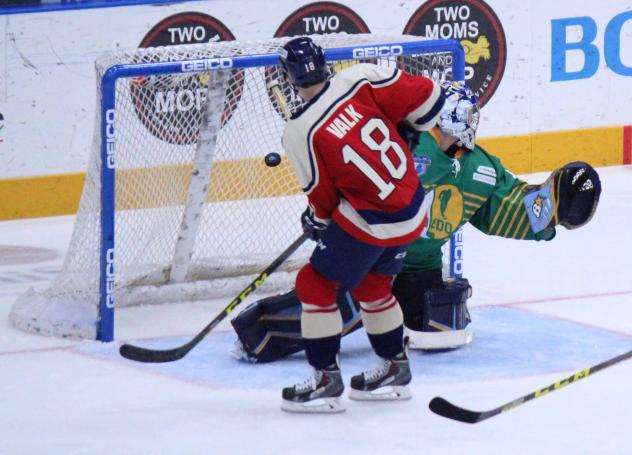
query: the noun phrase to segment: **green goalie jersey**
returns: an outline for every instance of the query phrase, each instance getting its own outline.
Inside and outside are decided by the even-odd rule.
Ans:
[[[442,257],[441,246],[464,224],[469,222],[486,234],[524,240],[550,240],[555,234],[554,228],[548,228],[536,235],[532,231],[523,202],[524,192],[527,184],[515,177],[503,167],[499,159],[491,155],[477,145],[474,150],[458,153],[453,159],[440,149],[435,137],[430,133],[422,133],[418,144],[413,150],[416,169],[428,197],[433,198],[427,226],[422,236],[409,247],[406,262],[405,270],[428,270],[442,267]]]

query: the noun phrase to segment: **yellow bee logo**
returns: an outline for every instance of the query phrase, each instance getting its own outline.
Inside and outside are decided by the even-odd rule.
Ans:
[[[490,48],[490,43],[487,37],[481,34],[476,42],[468,40],[462,40],[461,43],[464,49],[465,53],[465,59],[468,64],[477,64],[482,57],[485,60],[489,60],[491,57]]]

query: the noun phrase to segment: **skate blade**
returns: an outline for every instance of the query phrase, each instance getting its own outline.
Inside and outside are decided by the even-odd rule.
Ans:
[[[364,391],[353,389],[349,391],[348,396],[350,399],[358,401],[387,401],[408,400],[412,398],[412,395],[408,386],[385,386],[372,391]]]
[[[304,403],[288,401],[289,400],[282,400],[281,409],[287,412],[300,413],[340,413],[346,410],[339,396],[331,398],[320,398]]]

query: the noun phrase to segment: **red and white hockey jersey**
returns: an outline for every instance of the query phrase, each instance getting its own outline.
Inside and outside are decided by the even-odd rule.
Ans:
[[[413,241],[420,233],[424,225],[429,203],[423,204],[424,194],[414,167],[410,150],[397,131],[397,125],[403,121],[419,131],[427,130],[436,124],[444,102],[439,85],[422,76],[413,76],[402,71],[365,63],[355,65],[336,74],[318,95],[307,103],[303,110],[287,122],[283,137],[283,144],[318,221],[329,223],[332,218],[345,232],[368,244],[383,246],[401,245]]]

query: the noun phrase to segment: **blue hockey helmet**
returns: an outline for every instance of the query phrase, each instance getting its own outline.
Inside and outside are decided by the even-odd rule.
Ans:
[[[329,70],[325,60],[323,49],[312,41],[310,37],[298,37],[287,42],[280,51],[280,63],[290,83],[299,87],[307,87],[326,80],[329,76]]]

